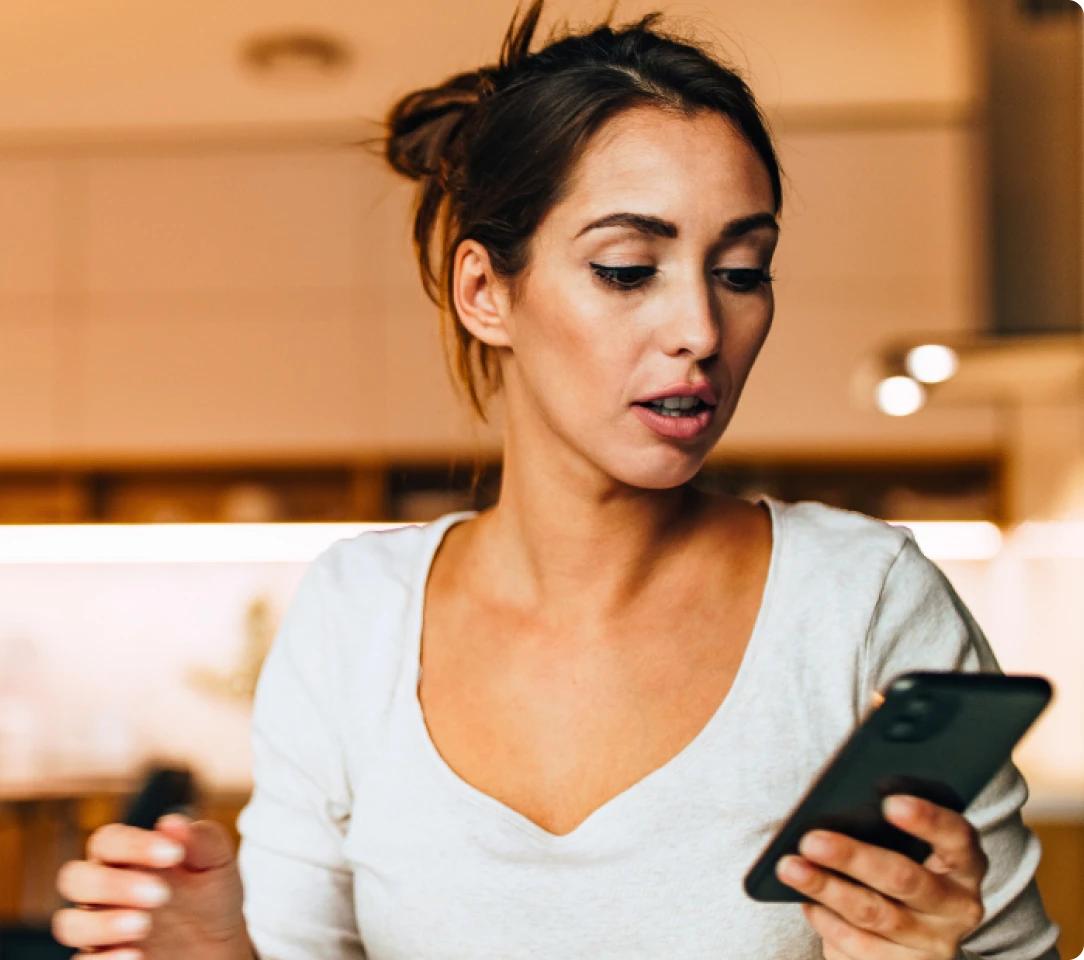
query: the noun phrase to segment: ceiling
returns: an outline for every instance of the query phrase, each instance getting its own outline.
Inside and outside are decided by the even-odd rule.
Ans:
[[[109,139],[185,132],[299,128],[349,124],[380,116],[396,95],[493,58],[515,5],[511,0],[303,0],[5,0],[0,6],[0,143],[13,144],[86,138]],[[975,98],[967,0],[708,0],[701,2],[649,3],[630,0],[619,5],[619,20],[657,6],[672,15],[678,28],[693,23],[696,36],[713,41],[752,76],[754,87],[769,112],[907,107],[957,107]],[[343,75],[295,85],[268,82],[243,68],[239,50],[251,37],[286,28],[311,28],[337,35],[353,49],[354,61]],[[573,24],[595,19],[609,7],[608,2],[553,0],[547,8],[546,24],[571,13]]]

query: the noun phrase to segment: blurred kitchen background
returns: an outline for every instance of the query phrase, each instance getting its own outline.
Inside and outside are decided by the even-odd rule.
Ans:
[[[52,885],[60,862],[81,855],[88,832],[119,815],[150,762],[190,768],[201,786],[201,814],[232,824],[250,789],[248,722],[254,678],[307,560],[358,524],[415,521],[492,502],[500,483],[499,426],[476,426],[446,376],[435,310],[422,295],[409,244],[410,190],[359,145],[398,94],[493,59],[515,5],[511,0],[244,0],[5,1],[0,7],[0,958],[62,904]],[[1045,845],[1039,882],[1069,958],[1084,949],[1084,267],[1082,11],[1072,0],[705,0],[658,5],[746,72],[773,125],[787,177],[774,328],[730,429],[704,469],[702,484],[743,494],[819,500],[912,526],[984,626],[1006,670],[1050,675],[1059,696],[1016,755],[1033,791],[1025,814]],[[604,15],[607,3],[553,1],[546,19],[580,22]],[[619,20],[654,7],[627,0]]]

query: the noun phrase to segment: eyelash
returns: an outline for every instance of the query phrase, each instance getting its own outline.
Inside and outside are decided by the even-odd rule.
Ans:
[[[601,264],[591,263],[594,272],[603,283],[625,292],[640,289],[653,279],[656,273],[656,268],[647,266],[608,266]],[[763,285],[771,284],[775,278],[769,271],[761,269],[741,268],[720,268],[712,274],[739,275],[744,278],[736,282],[728,277],[721,277],[729,288],[739,293],[753,293]],[[630,280],[621,280],[622,275],[627,278],[630,273],[634,275]]]

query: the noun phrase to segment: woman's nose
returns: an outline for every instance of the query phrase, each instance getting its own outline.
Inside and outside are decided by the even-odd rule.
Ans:
[[[670,305],[669,314],[665,326],[665,352],[677,356],[688,356],[698,360],[708,359],[719,352],[721,336],[720,306],[706,284],[702,282],[690,285],[685,295]]]

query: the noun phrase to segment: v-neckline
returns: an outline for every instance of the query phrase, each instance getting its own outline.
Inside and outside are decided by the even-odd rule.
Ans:
[[[567,834],[552,833],[523,814],[471,784],[453,770],[438,750],[430,734],[419,697],[421,641],[424,624],[426,588],[437,553],[450,527],[478,515],[470,510],[445,515],[428,526],[423,561],[412,584],[413,590],[407,618],[407,633],[410,645],[404,656],[405,666],[402,677],[411,729],[435,776],[462,799],[493,814],[539,843],[555,849],[573,847],[601,823],[660,783],[675,776],[708,749],[725,725],[725,718],[735,707],[738,697],[750,684],[749,675],[764,643],[762,637],[777,588],[785,535],[785,515],[782,503],[762,494],[752,502],[766,504],[771,521],[772,542],[768,569],[756,618],[740,663],[729,688],[717,709],[688,744],[662,764],[593,810]]]

